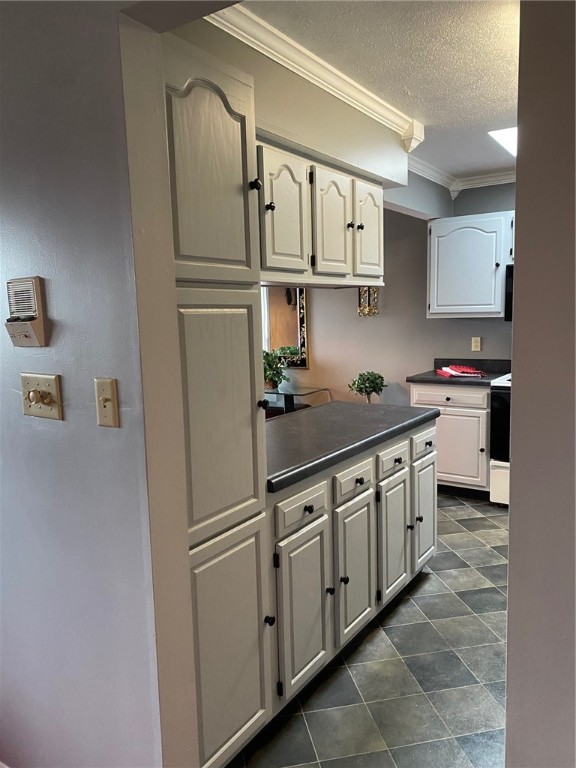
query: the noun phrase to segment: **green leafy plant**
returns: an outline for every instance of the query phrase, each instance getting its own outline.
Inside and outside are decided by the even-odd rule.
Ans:
[[[275,349],[274,352],[278,355],[282,357],[299,357],[300,353],[299,347],[294,345],[295,346],[282,346]]]
[[[289,381],[288,377],[284,375],[285,363],[282,357],[278,354],[278,350],[268,351],[263,349],[264,378],[265,382],[272,386],[270,388],[276,388],[284,381]]]
[[[372,394],[380,395],[386,385],[384,378],[381,374],[373,371],[367,371],[361,373],[348,385],[350,390],[359,395],[366,397],[368,403],[370,403]]]

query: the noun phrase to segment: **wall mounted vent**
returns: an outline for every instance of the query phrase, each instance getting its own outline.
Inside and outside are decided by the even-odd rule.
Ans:
[[[7,283],[9,314],[5,324],[14,346],[46,346],[45,319],[43,300],[42,281],[40,276],[11,279]]]

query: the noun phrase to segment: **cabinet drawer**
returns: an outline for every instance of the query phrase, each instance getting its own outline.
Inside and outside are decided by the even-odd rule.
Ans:
[[[435,449],[436,445],[436,432],[435,428],[430,428],[415,435],[410,438],[411,444],[412,461],[414,461],[429,453]]]
[[[401,469],[410,463],[410,450],[409,441],[405,440],[377,454],[377,479],[380,480],[394,471]]]
[[[452,407],[481,408],[488,408],[489,388],[458,386],[454,387],[440,386],[418,386],[412,385],[411,405],[426,405]]]
[[[373,485],[374,479],[374,466],[371,458],[335,475],[333,479],[334,483],[334,503],[337,505],[344,501],[348,500],[358,493]]]
[[[275,505],[276,531],[278,537],[295,530],[302,525],[326,513],[328,506],[328,487],[326,481],[288,498]]]

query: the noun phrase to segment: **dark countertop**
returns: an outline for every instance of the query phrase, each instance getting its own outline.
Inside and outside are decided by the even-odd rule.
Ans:
[[[284,415],[267,421],[268,492],[277,492],[336,464],[414,428],[434,420],[441,414],[437,408],[367,404],[335,401],[323,405]]]
[[[421,373],[406,377],[406,381],[410,383],[440,384],[444,385],[485,386],[489,386],[492,380],[510,372],[511,370],[511,360],[472,359],[447,359],[439,358],[434,360],[434,369]],[[435,370],[451,364],[471,366],[483,371],[487,374],[485,377],[478,378],[472,377],[445,377],[437,375]]]

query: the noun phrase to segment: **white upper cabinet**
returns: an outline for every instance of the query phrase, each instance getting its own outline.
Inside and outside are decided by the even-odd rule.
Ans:
[[[176,273],[178,279],[206,280],[236,282],[257,282],[259,278],[258,187],[255,142],[254,109],[252,79],[236,70],[218,62],[184,41],[167,34],[163,39],[163,64],[167,98],[167,132],[171,177]]]
[[[360,276],[383,277],[383,229],[384,221],[383,198],[383,190],[381,186],[371,184],[354,179],[354,218],[355,226],[354,249],[354,275]]]
[[[504,296],[505,266],[513,260],[513,227],[514,211],[495,213],[439,219],[432,222],[429,229],[429,257],[428,261],[429,295],[428,317],[504,317]]]
[[[279,150],[263,146],[258,146],[258,160],[259,176],[263,184],[260,194],[260,208],[262,267],[268,269],[279,269],[297,272],[305,272],[308,268],[309,246],[310,237],[308,179],[308,168],[306,160]]]
[[[314,273],[322,275],[348,275],[351,271],[355,226],[353,216],[352,179],[348,176],[322,167],[312,166],[314,182],[313,187],[313,244],[315,259]]]

